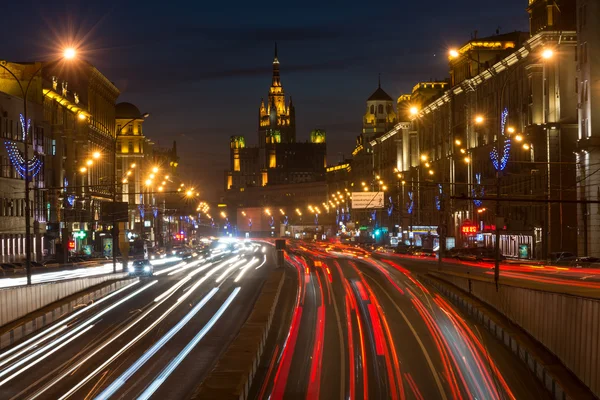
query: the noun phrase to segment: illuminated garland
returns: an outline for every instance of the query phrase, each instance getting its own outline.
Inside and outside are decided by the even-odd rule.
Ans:
[[[410,214],[412,214],[414,206],[413,196],[413,192],[411,191],[408,192],[409,202],[407,202],[407,212]]]
[[[139,208],[140,215],[142,219],[145,218],[145,210],[143,205],[138,205],[138,210]]]
[[[4,144],[11,163],[15,168],[18,174],[23,178],[25,177],[25,161],[20,151],[15,143],[8,141],[7,140]],[[35,177],[41,170],[43,163],[38,157],[34,155],[34,157],[27,162],[27,168],[30,176]]]
[[[477,184],[472,190],[472,195],[475,206],[480,207],[482,204],[482,200],[476,199],[476,197],[483,197],[484,195],[484,188],[481,184],[481,175],[482,174],[478,173],[475,175],[475,179],[477,183]]]
[[[372,211],[371,214],[371,218],[372,220],[376,220],[376,215],[377,211],[375,210],[376,211]]]
[[[155,207],[153,209],[153,214],[154,218],[157,218],[158,216],[158,209],[159,208]]]
[[[502,154],[501,158],[497,148],[493,149],[490,154],[490,158],[496,171],[502,171],[505,169],[509,159],[511,143],[510,138],[506,137],[503,148]],[[501,118],[501,128],[500,132],[502,136],[506,136],[505,133],[506,123],[508,115],[508,110],[509,109],[505,108],[502,113]]]
[[[442,189],[442,185],[440,184],[438,184],[439,196],[435,196],[435,202],[436,208],[439,212],[441,209],[441,205]]]
[[[391,216],[393,212],[394,206],[393,201],[391,196],[389,196],[389,205],[387,210],[388,216]]]
[[[75,197],[74,195],[70,195],[67,197],[67,201],[70,206],[73,207],[75,202]]]

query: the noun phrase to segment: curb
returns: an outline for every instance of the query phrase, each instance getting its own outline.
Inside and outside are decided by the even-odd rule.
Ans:
[[[453,303],[464,312],[473,317],[487,329],[495,338],[499,340],[520,359],[537,378],[550,393],[555,400],[590,399],[596,398],[588,389],[586,394],[582,393],[577,393],[574,397],[566,393],[571,391],[566,389],[563,381],[552,372],[553,366],[544,363],[506,329],[505,325],[487,315],[483,310],[485,307],[480,300],[471,298],[467,292],[443,280],[443,278],[427,274],[420,279],[433,286]]]
[[[213,369],[193,393],[191,399],[208,399],[217,398],[223,400],[235,399],[246,400],[259,365],[264,348],[272,323],[275,311],[285,278],[285,270],[281,268],[273,271],[265,283],[250,315],[233,341]]]

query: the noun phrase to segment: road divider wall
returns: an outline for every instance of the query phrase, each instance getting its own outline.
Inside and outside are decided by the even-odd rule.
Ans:
[[[551,292],[500,284],[497,291],[494,281],[483,278],[472,278],[450,273],[432,273],[431,275],[454,285],[492,307],[524,330],[551,352],[598,397],[600,397],[600,300],[587,298],[560,293]],[[539,377],[549,371],[537,366],[532,366],[530,361],[530,366]]]
[[[196,399],[243,400],[248,399],[248,394],[254,377],[258,368],[271,325],[280,294],[285,278],[285,269],[277,269],[272,272],[263,287],[250,315],[240,330],[238,334],[214,368],[195,391],[191,398]]]
[[[36,284],[28,286],[22,286],[0,289],[0,327],[25,316],[48,305],[86,289],[110,280],[121,279],[128,275],[125,273],[119,273],[91,277]]]

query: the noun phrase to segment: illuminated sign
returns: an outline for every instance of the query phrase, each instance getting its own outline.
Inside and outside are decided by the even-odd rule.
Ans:
[[[475,235],[477,232],[477,226],[473,224],[469,223],[466,223],[461,226],[461,232],[466,235]]]
[[[339,165],[336,166],[326,168],[326,172],[331,172],[343,169],[348,169],[346,170],[350,171],[350,165],[347,163]]]
[[[384,192],[352,192],[352,209],[365,209],[384,208]]]
[[[75,241],[73,240],[69,240],[68,243],[68,249],[71,250],[75,250]]]
[[[73,237],[77,239],[81,239],[81,240],[86,238],[87,234],[85,231],[75,231],[77,232],[73,232]]]

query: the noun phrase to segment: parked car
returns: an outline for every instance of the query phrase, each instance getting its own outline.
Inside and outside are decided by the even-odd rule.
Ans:
[[[9,272],[16,273],[25,271],[25,268],[17,263],[2,263],[0,266],[5,272]]]
[[[128,267],[128,272],[129,276],[153,276],[153,267],[149,260],[142,259],[144,260],[137,260],[133,261],[132,265]]]
[[[596,257],[580,257],[573,261],[570,266],[576,268],[600,268],[600,258]]]
[[[577,259],[576,255],[570,252],[554,252],[550,254],[551,259],[551,263],[562,263],[567,262],[574,261]]]

